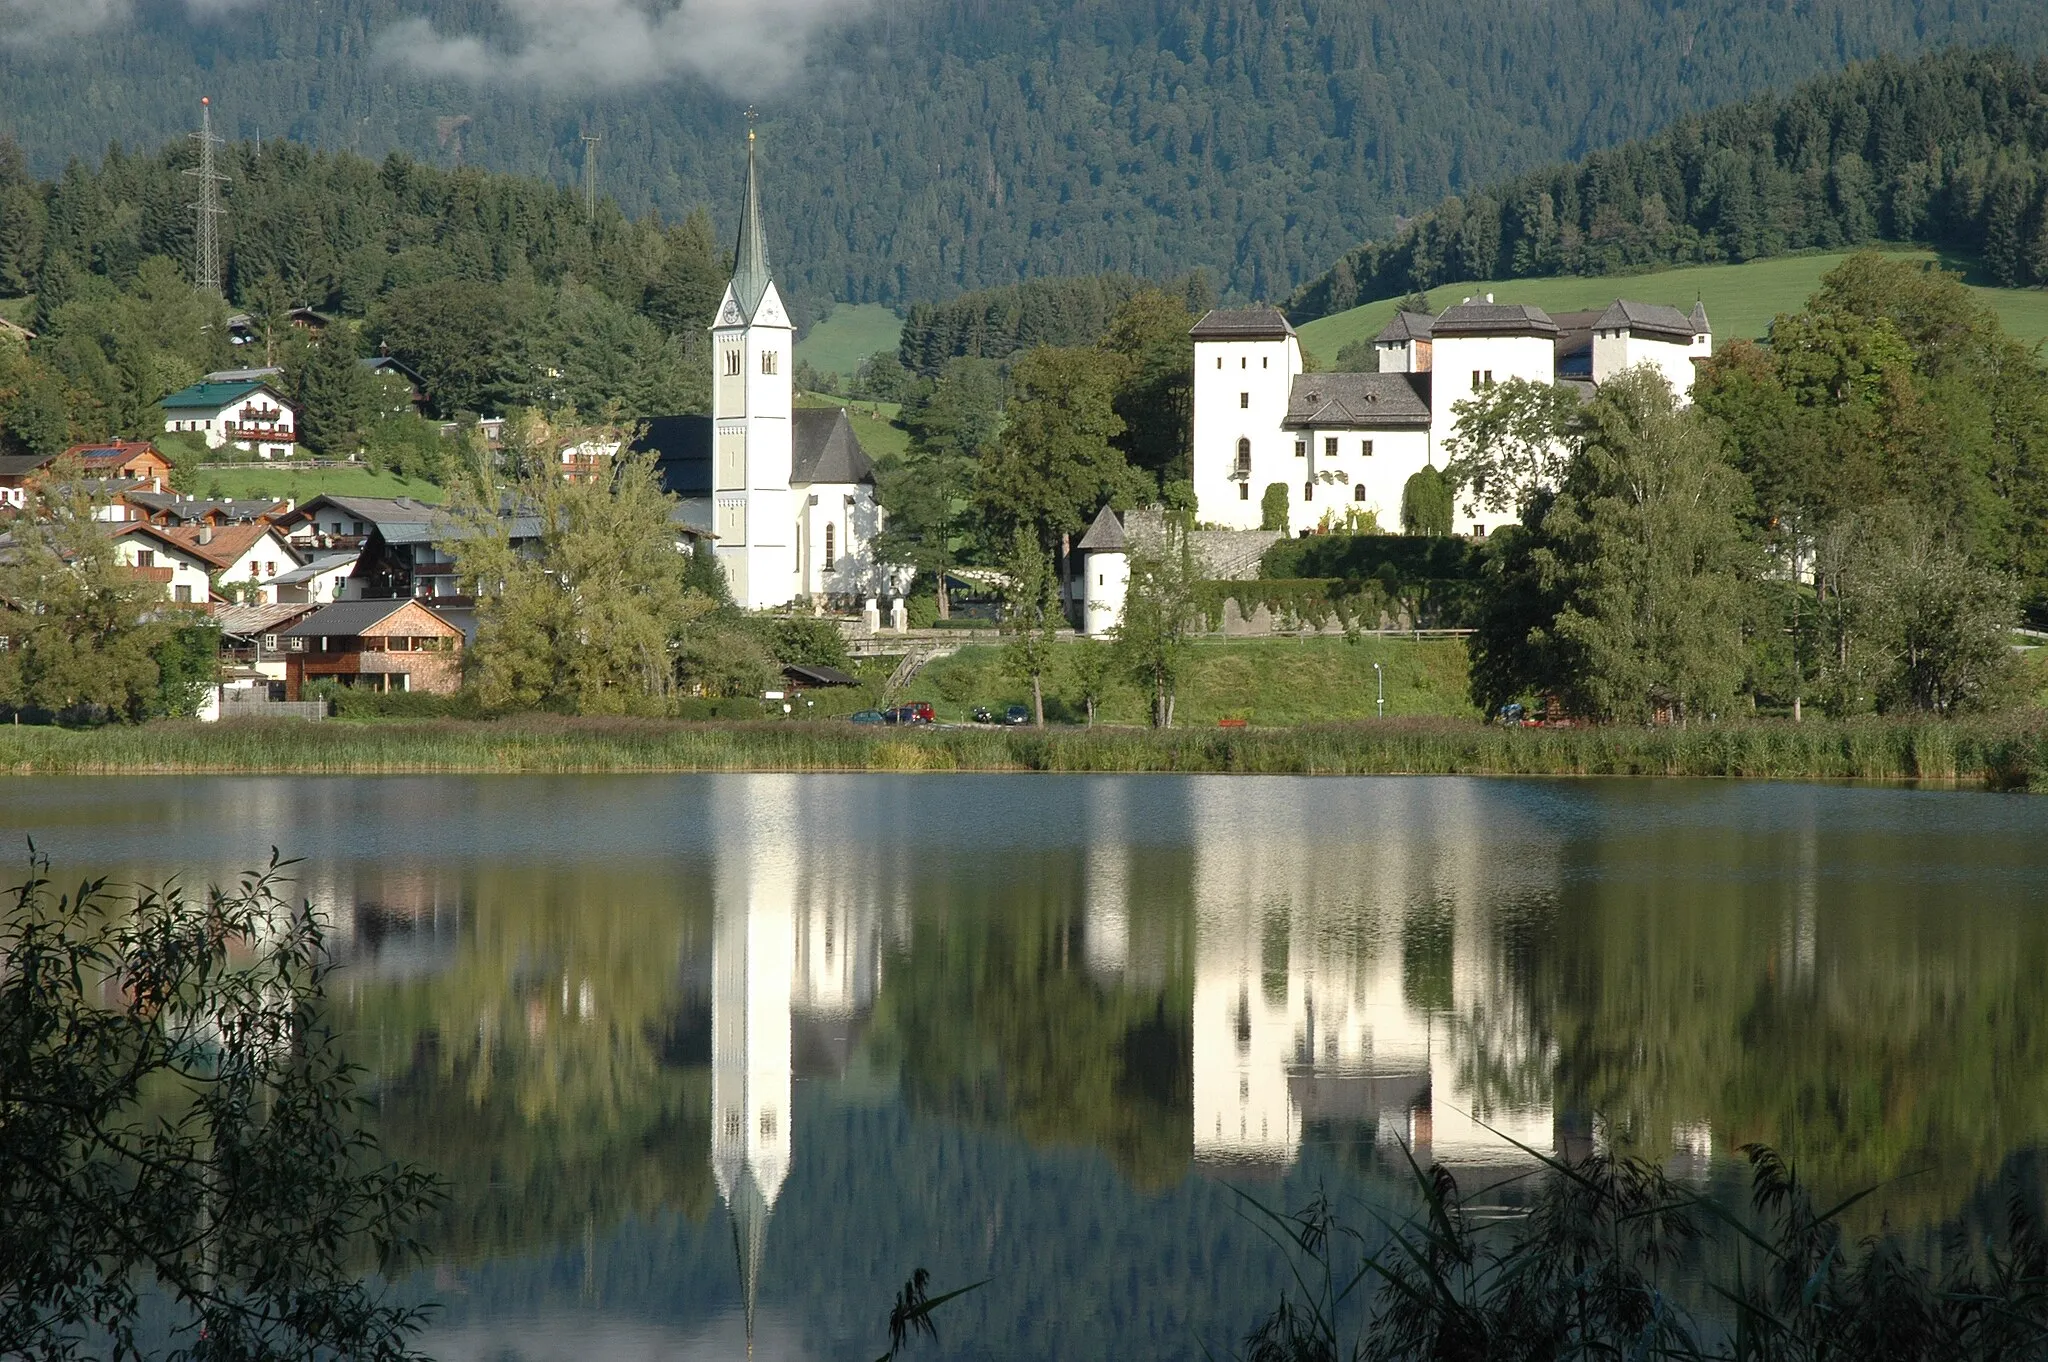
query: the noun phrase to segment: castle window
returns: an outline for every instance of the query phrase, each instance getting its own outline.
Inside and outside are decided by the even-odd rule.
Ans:
[[[1313,501],[1314,481],[1304,482],[1303,493],[1304,502]]]
[[[1248,358],[1241,357],[1241,361],[1240,366],[1242,370],[1248,368]]]
[[[1354,486],[1354,501],[1359,502],[1365,502],[1367,499],[1367,492],[1364,485],[1361,483]]]
[[[835,552],[835,526],[829,523],[825,526],[824,549],[824,557],[828,569],[836,563]]]
[[[771,350],[762,351],[761,362],[761,372],[765,375],[775,375],[778,371],[778,352]]]
[[[1325,457],[1330,458],[1336,457],[1338,453],[1338,439],[1334,437],[1325,437]]]
[[[1306,457],[1307,444],[1305,440],[1297,440],[1295,443],[1295,457]]]
[[[1269,368],[1269,358],[1265,357],[1262,357],[1262,369]]]
[[[1221,370],[1223,366],[1221,357],[1219,356],[1216,360],[1216,369]]]
[[[1249,486],[1248,482],[1239,482],[1240,500],[1248,501],[1249,497]]]
[[[1371,457],[1374,452],[1374,442],[1370,439],[1362,440],[1361,453],[1363,457]]]
[[[1249,405],[1249,392],[1241,392],[1240,397],[1240,405],[1241,409],[1248,409]]]
[[[1475,370],[1472,374],[1471,386],[1475,390],[1479,389],[1482,385],[1481,376],[1481,371]]]
[[[1484,371],[1484,385],[1489,388],[1493,386],[1494,380],[1493,371],[1489,370]]]
[[[1249,476],[1251,461],[1251,443],[1248,438],[1240,438],[1237,445],[1237,471],[1240,476]]]
[[[730,376],[738,376],[741,371],[741,357],[738,350],[734,349],[727,352],[725,358],[725,375]]]

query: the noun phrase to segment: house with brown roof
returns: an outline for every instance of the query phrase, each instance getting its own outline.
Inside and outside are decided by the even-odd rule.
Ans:
[[[166,457],[149,441],[112,441],[74,445],[57,454],[0,457],[0,503],[19,509],[26,504],[29,487],[47,478],[60,464],[75,467],[82,478],[109,485],[111,489],[160,492],[168,487],[172,467]]]
[[[298,557],[279,529],[268,521],[216,526],[210,523],[172,527],[145,523],[134,524],[118,532],[118,541],[134,541],[137,552],[168,551],[202,563],[219,596],[244,598],[249,603],[274,604],[278,601],[277,578],[301,565]]]
[[[406,600],[345,601],[318,609],[276,634],[286,660],[286,699],[301,700],[308,684],[328,678],[350,687],[449,694],[459,689],[464,631],[416,601]]]

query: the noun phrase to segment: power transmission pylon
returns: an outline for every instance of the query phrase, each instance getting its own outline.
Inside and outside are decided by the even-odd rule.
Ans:
[[[583,159],[586,196],[586,219],[588,224],[594,224],[597,198],[596,163],[596,146],[601,140],[601,135],[582,135],[580,139],[585,149]]]
[[[199,198],[191,207],[197,215],[193,280],[195,289],[218,296],[223,295],[218,224],[225,211],[220,206],[219,186],[226,180],[215,171],[215,148],[224,142],[211,131],[210,97],[202,97],[202,130],[192,135],[200,146],[200,162],[197,168],[182,172],[199,180]]]

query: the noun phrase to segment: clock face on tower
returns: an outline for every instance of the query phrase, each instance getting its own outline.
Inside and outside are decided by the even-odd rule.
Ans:
[[[728,300],[722,314],[721,320],[724,324],[731,325],[737,324],[743,319],[736,300]]]

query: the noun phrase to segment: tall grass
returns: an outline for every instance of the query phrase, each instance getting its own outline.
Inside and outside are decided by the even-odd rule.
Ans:
[[[171,723],[90,731],[0,726],[0,772],[15,774],[262,773],[355,774],[434,772],[567,773],[710,771],[1158,772],[1162,773],[1572,775],[1868,780],[1979,784],[1998,790],[2048,789],[2048,716],[2034,714],[1954,723],[1851,722],[1756,722],[1673,729],[1517,730],[1449,720],[1411,720],[1275,729],[1154,731],[1142,729],[868,729],[834,721],[718,723],[532,716],[488,721]]]

